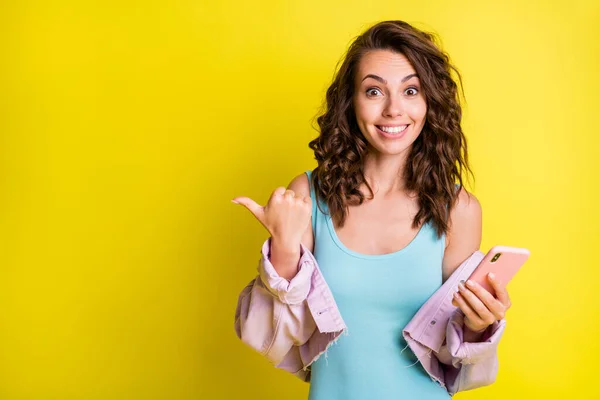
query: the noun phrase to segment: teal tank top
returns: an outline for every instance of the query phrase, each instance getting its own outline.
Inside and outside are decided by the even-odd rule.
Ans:
[[[402,330],[426,301],[442,284],[442,260],[444,251],[445,237],[437,238],[433,226],[429,223],[423,225],[413,240],[401,250],[383,255],[367,255],[356,252],[346,247],[337,236],[325,201],[320,202],[324,215],[317,206],[314,188],[311,183],[312,223],[314,238],[314,256],[332,293],[347,327],[347,335],[343,335],[320,357],[311,365],[311,377],[309,400],[382,400],[405,399],[435,400],[452,398],[445,389],[431,379],[407,344],[402,335]],[[310,183],[311,171],[306,171]]]

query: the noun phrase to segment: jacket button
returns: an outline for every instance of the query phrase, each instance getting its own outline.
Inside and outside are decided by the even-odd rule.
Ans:
[[[430,321],[431,326],[432,325],[435,325],[436,324],[436,320],[434,320]]]

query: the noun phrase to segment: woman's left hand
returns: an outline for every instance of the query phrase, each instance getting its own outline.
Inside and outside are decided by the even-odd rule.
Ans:
[[[489,275],[487,277],[495,291],[496,298],[480,285],[470,280],[467,282],[466,287],[459,283],[459,291],[454,296],[452,304],[459,307],[465,315],[464,322],[469,329],[474,332],[481,332],[496,321],[504,318],[507,311],[511,306],[510,299],[506,287],[502,285]]]

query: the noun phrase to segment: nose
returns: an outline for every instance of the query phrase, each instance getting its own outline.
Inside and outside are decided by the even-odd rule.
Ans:
[[[402,102],[402,96],[390,95],[385,106],[384,111],[384,116],[386,117],[393,118],[397,116],[402,115],[404,106]]]

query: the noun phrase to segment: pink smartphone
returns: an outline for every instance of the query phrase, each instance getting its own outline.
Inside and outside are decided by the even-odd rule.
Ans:
[[[530,256],[529,250],[522,248],[518,248],[506,246],[493,246],[478,265],[469,278],[479,284],[489,292],[495,295],[495,292],[487,277],[488,273],[493,272],[496,278],[502,285],[506,286],[520,268]]]

